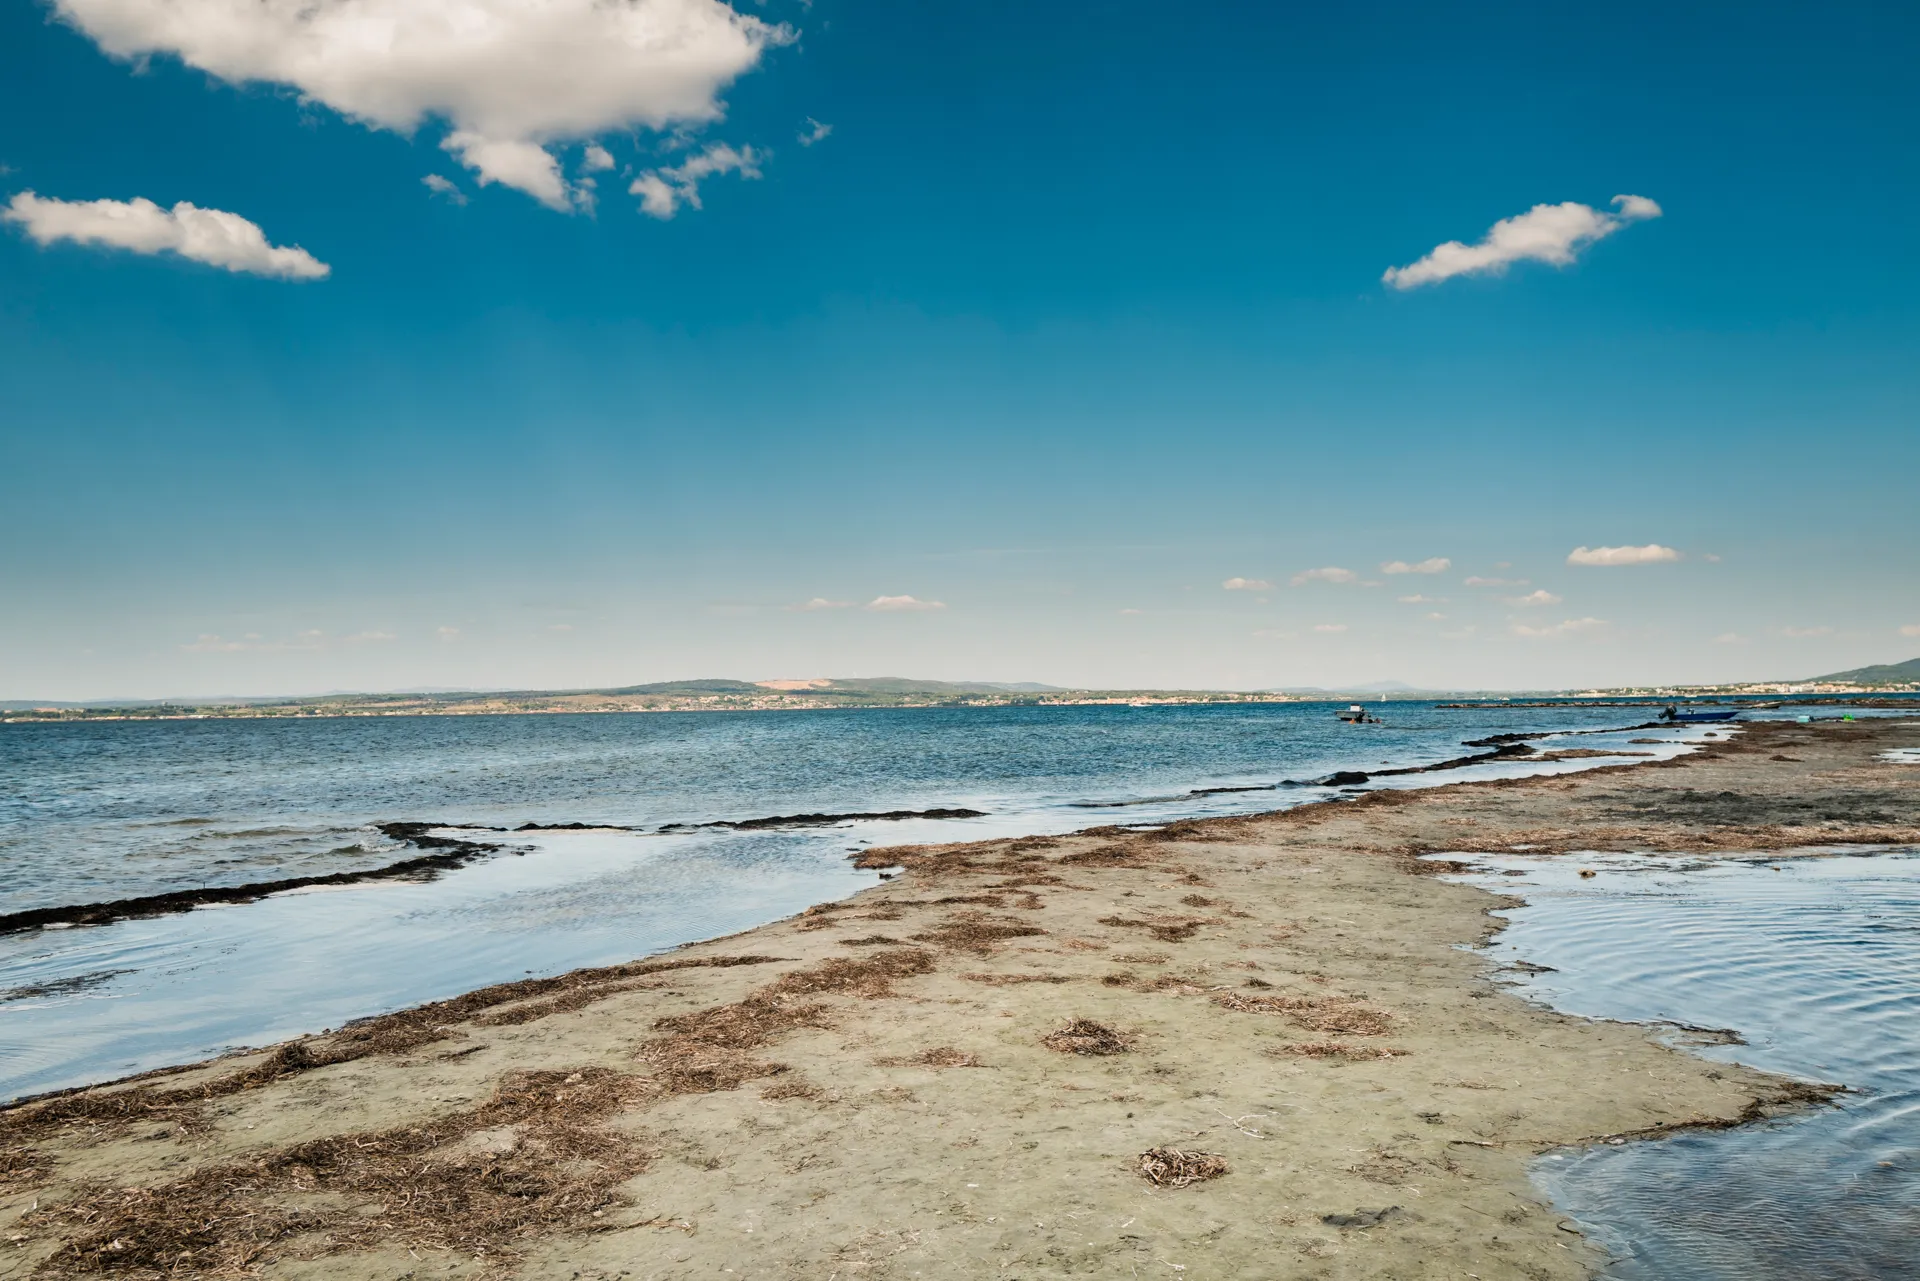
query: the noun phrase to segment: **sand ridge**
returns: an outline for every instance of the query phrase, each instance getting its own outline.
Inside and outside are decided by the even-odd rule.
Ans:
[[[1920,770],[1875,759],[1920,737],[1909,725],[1859,722],[1751,726],[1690,758],[1512,783],[1463,784],[1263,816],[862,854],[899,875],[854,898],[658,960],[505,986],[266,1051],[35,1103],[0,1115],[0,1274],[253,1274],[277,1277],[419,1277],[487,1272],[539,1278],[820,1277],[1579,1277],[1596,1257],[1527,1183],[1526,1163],[1546,1147],[1739,1121],[1818,1098],[1818,1090],[1664,1049],[1641,1028],[1562,1017],[1506,995],[1472,945],[1497,930],[1498,896],[1434,879],[1422,852],[1511,848],[1731,850],[1920,839]]]

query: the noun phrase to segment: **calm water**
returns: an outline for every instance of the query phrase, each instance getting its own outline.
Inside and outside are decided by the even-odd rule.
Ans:
[[[1734,1029],[1747,1043],[1696,1049],[1697,1053],[1852,1089],[1835,1106],[1762,1125],[1548,1155],[1535,1168],[1541,1186],[1615,1256],[1606,1275],[1638,1281],[1737,1281],[1920,1278],[1920,850],[1713,864],[1612,854],[1543,859],[1480,855],[1473,882],[1527,898],[1491,950],[1498,958],[1554,967],[1548,974],[1515,973],[1521,990],[1566,1012],[1596,1017]]]
[[[873,883],[845,858],[864,844],[963,839],[1276,808],[1332,794],[1320,786],[1194,795],[1199,791],[1459,757],[1462,740],[1511,731],[1622,726],[1636,717],[1619,709],[1442,710],[1427,704],[1392,703],[1384,725],[1342,726],[1329,705],[1100,707],[0,725],[0,912],[377,866],[406,855],[369,826],[392,819],[487,825],[580,822],[641,826],[646,832],[514,834],[510,852],[424,884],[374,884],[292,894],[158,919],[0,936],[0,1099],[263,1043],[499,981],[623,960],[774,919]],[[663,824],[937,807],[972,807],[987,817],[960,821],[848,822],[820,829],[657,834]],[[1570,740],[1593,748],[1654,736],[1660,755],[1682,750],[1680,731],[1631,732]],[[1505,764],[1384,781],[1394,787],[1528,771]]]

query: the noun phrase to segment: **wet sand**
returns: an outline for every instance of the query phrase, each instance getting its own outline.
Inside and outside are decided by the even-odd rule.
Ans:
[[[1390,792],[1267,816],[862,854],[901,873],[881,887],[789,920],[636,964],[495,988],[265,1051],[29,1104],[0,1115],[0,1275],[249,1273],[286,1278],[463,1276],[490,1271],[537,1278],[822,1277],[1580,1277],[1598,1258],[1528,1183],[1527,1163],[1545,1148],[1731,1124],[1818,1102],[1823,1090],[1665,1049],[1644,1028],[1564,1017],[1506,995],[1472,946],[1496,931],[1499,896],[1432,878],[1434,852],[1512,849],[1726,852],[1920,841],[1920,769],[1877,759],[1890,748],[1920,746],[1920,726],[1873,722],[1752,725],[1690,757],[1547,778]]]

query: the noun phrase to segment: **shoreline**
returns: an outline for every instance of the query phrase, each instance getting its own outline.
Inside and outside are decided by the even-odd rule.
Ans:
[[[1500,990],[1472,945],[1497,933],[1500,896],[1435,880],[1433,854],[1524,845],[1539,853],[1632,845],[1693,853],[1920,841],[1920,790],[1874,754],[1915,735],[1892,722],[1758,723],[1676,760],[1389,792],[1275,812],[959,845],[863,851],[863,866],[899,868],[895,880],[782,921],[629,965],[501,986],[267,1049],[53,1097],[0,1112],[0,1273],[265,1268],[276,1275],[389,1276],[425,1249],[452,1273],[508,1268],[529,1276],[825,1275],[981,1275],[1006,1267],[1119,1276],[1155,1258],[1222,1275],[1279,1265],[1304,1275],[1383,1276],[1454,1262],[1483,1276],[1586,1276],[1592,1263],[1525,1179],[1526,1159],[1550,1146],[1738,1123],[1825,1097],[1819,1088],[1685,1055],[1650,1041],[1644,1028],[1561,1017]],[[1169,1149],[1219,1154],[1226,1173],[1179,1188],[1141,1176],[1141,1155]],[[1872,806],[1870,822],[1832,821],[1836,796]]]

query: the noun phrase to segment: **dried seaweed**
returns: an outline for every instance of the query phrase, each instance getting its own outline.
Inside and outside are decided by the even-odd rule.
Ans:
[[[935,1068],[978,1067],[985,1066],[977,1056],[949,1046],[940,1046],[927,1049],[910,1056],[890,1056],[875,1060],[877,1065],[890,1067],[915,1066]]]
[[[916,941],[927,942],[948,948],[986,954],[990,952],[1000,943],[1013,938],[1045,935],[1047,931],[1037,926],[976,913],[970,913],[949,918],[928,930],[911,936]]]
[[[1089,1056],[1105,1056],[1129,1052],[1134,1046],[1134,1039],[1111,1027],[1090,1019],[1076,1019],[1041,1038],[1041,1044],[1055,1052]]]
[[[1146,929],[1156,939],[1163,942],[1182,942],[1192,938],[1201,925],[1217,923],[1210,918],[1199,918],[1179,916],[1157,916],[1145,918],[1129,918],[1116,915],[1100,918],[1098,923],[1118,928]]]
[[[1356,1046],[1331,1040],[1289,1044],[1271,1048],[1266,1052],[1276,1056],[1320,1058],[1339,1058],[1349,1060],[1379,1060],[1405,1056],[1411,1051],[1386,1046]]]
[[[1074,981],[1075,976],[1054,974],[1028,973],[994,974],[990,973],[963,973],[957,976],[964,980],[994,986],[1003,986],[1036,983],[1060,984]]]
[[[1181,1187],[1222,1176],[1228,1172],[1228,1166],[1223,1157],[1216,1153],[1166,1148],[1155,1148],[1142,1153],[1138,1160],[1138,1168],[1142,1176],[1158,1186]]]
[[[70,1200],[30,1212],[18,1222],[29,1229],[55,1225],[76,1229],[43,1265],[43,1271],[170,1274],[243,1271],[280,1257],[316,1255],[388,1241],[488,1255],[512,1254],[514,1245],[535,1232],[592,1227],[595,1214],[616,1203],[618,1185],[643,1170],[650,1158],[634,1139],[599,1128],[599,1119],[647,1096],[653,1087],[641,1078],[596,1068],[512,1074],[480,1107],[415,1126],[336,1136],[279,1149],[254,1159],[207,1167],[171,1183],[151,1188],[84,1187]]]

